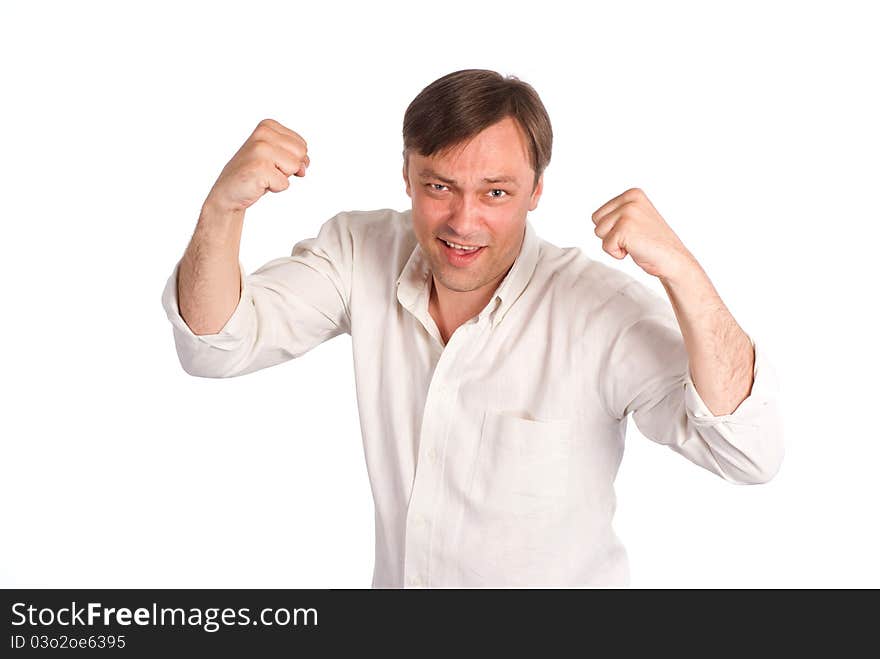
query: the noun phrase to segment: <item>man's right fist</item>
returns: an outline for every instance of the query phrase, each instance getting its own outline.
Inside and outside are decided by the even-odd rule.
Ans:
[[[272,119],[264,119],[257,126],[251,135],[227,164],[214,184],[205,202],[227,211],[243,211],[252,205],[268,190],[279,192],[287,189],[290,185],[288,179],[291,175],[304,176],[309,162],[306,142],[300,135]]]

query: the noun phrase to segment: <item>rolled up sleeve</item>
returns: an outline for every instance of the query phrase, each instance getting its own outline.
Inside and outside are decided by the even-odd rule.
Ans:
[[[603,392],[609,413],[624,422],[630,411],[637,427],[647,438],[664,445],[696,464],[733,483],[756,484],[769,481],[779,471],[784,453],[778,378],[769,360],[759,345],[749,336],[755,355],[753,386],[749,394],[731,414],[714,416],[699,395],[691,377],[687,352],[671,306],[641,286],[627,288],[626,298],[642,306],[639,317],[621,324],[613,337],[599,385]]]
[[[685,408],[689,425],[694,428],[719,461],[716,472],[735,482],[746,483],[762,483],[771,480],[781,467],[784,455],[783,432],[780,406],[778,377],[770,361],[750,335],[749,339],[754,351],[753,385],[750,393],[731,414],[714,416],[699,394],[688,371],[684,385]]]
[[[352,264],[352,241],[345,214],[339,214],[322,225],[318,236],[300,241],[293,247],[291,255],[271,260],[248,276],[239,260],[241,291],[239,302],[225,325],[215,334],[195,335],[180,315],[177,290],[180,261],[176,263],[163,291],[161,303],[172,326],[176,350],[182,368],[191,375],[216,378],[240,376],[296,358],[323,342],[342,333],[350,333],[350,276]]]

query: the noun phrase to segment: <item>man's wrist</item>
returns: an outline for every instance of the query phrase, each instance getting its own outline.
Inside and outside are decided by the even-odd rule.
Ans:
[[[195,231],[212,242],[218,241],[224,243],[231,241],[239,244],[241,236],[245,212],[243,209],[235,210],[224,206],[209,198],[203,204]]]

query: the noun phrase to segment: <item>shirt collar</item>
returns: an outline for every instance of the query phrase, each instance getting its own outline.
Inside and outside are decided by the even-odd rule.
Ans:
[[[493,330],[499,324],[513,304],[523,292],[531,279],[537,265],[539,252],[539,240],[531,223],[526,219],[523,241],[520,252],[507,274],[497,288],[491,300],[477,316],[478,322],[482,322],[486,316],[490,317]],[[397,280],[397,297],[401,304],[417,317],[421,316],[421,312],[427,313],[428,299],[431,283],[431,272],[429,264],[417,242]],[[411,221],[411,211],[407,211],[408,220]]]

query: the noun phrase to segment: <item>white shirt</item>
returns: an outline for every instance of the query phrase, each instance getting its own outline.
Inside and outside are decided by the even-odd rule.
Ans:
[[[558,248],[537,236],[528,220],[520,254],[483,311],[455,331],[445,346],[428,309],[432,273],[411,228],[411,211],[382,210],[341,212],[323,224],[317,236],[297,243],[289,256],[275,258],[247,276],[240,262],[242,296],[231,317],[217,334],[196,336],[179,316],[176,286],[179,261],[164,288],[163,301],[182,368],[192,375],[216,378],[239,376],[295,358],[340,333],[351,334],[357,396],[367,467],[376,510],[374,587],[626,586],[630,583],[627,554],[611,527],[616,502],[613,484],[622,456],[629,412],[642,433],[727,480],[741,484],[766,482],[776,473],[784,454],[775,373],[757,345],[752,392],[731,415],[713,416],[694,388],[682,336],[669,301],[623,272],[588,258],[579,248]]]

